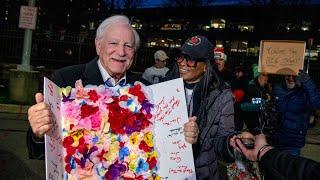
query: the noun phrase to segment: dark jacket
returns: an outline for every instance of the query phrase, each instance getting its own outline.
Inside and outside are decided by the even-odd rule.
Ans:
[[[206,98],[201,102],[201,91],[203,87],[203,77],[201,81],[194,86],[193,99],[193,107],[192,116],[196,116],[199,132],[197,143],[193,147],[194,158],[197,180],[219,180],[218,164],[217,163],[219,157],[226,161],[233,161],[233,152],[228,144],[230,136],[234,134],[234,106],[233,108],[234,101],[230,87],[225,82],[221,89],[217,89],[211,90]],[[165,80],[171,80],[180,76],[175,67],[167,75]]]
[[[231,89],[227,88],[227,89],[218,90],[214,90],[210,92],[208,97],[202,102],[197,116],[197,120],[200,132],[199,133],[198,140],[194,148],[194,158],[196,170],[197,178],[198,180],[202,180],[206,179],[211,180],[215,180],[219,179],[218,165],[217,162],[219,157],[226,161],[231,161],[233,152],[232,151],[228,144],[230,135],[234,134],[234,106],[233,108],[234,100],[232,94]]]
[[[96,58],[85,64],[76,65],[65,67],[54,72],[53,75],[52,80],[57,86],[62,87],[70,86],[74,87],[76,81],[81,79],[83,86],[90,85],[88,84],[95,85],[99,85],[104,84],[103,79],[98,66],[97,62],[97,58]],[[33,134],[31,128],[29,128],[27,134],[27,144],[29,152],[29,158],[34,159],[44,159],[44,143],[36,143],[33,139]],[[147,85],[150,84],[139,76],[133,74],[127,73],[126,76],[126,82],[132,84],[136,81],[140,81]]]
[[[280,151],[276,149],[271,149],[261,157],[261,159],[259,163],[260,169],[266,180],[320,180],[320,167],[319,163],[315,162],[315,161],[300,157],[291,155],[283,151]]]
[[[280,113],[281,121],[281,126],[279,130],[276,135],[278,141],[279,148],[286,147],[295,147],[300,148],[304,146],[305,142],[305,138],[307,131],[309,119],[311,115],[311,112],[316,110],[320,105],[320,96],[313,81],[311,80],[301,84],[303,85],[300,87],[296,87],[292,89],[288,89],[285,84],[275,87],[274,94],[277,100],[277,109]]]
[[[250,132],[256,134],[260,126],[259,122],[260,112],[260,108],[261,104],[259,104],[253,103],[253,98],[260,98],[261,100],[266,99],[270,97],[271,93],[268,88],[267,85],[263,86],[263,87],[259,85],[258,80],[256,77],[254,80],[249,82],[247,89],[245,92],[245,96],[243,101],[241,104],[241,110],[245,111],[246,117],[247,118],[244,118],[246,124]]]

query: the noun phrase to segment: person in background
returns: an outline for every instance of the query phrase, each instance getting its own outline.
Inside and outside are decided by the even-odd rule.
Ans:
[[[260,170],[264,176],[264,179],[269,180],[316,180],[320,179],[320,164],[312,160],[301,157],[291,155],[284,151],[281,151],[268,144],[265,134],[261,134],[254,136],[251,133],[251,136],[247,136],[246,138],[254,139],[254,149],[249,149],[245,147],[240,138],[235,137],[231,140],[236,142],[233,147],[243,154],[248,160],[253,161],[257,161],[259,164]]]
[[[166,67],[166,63],[169,58],[166,53],[162,50],[159,50],[154,53],[154,57],[155,63],[154,65],[150,67],[145,70],[142,77],[152,84],[155,84],[161,82],[164,77],[169,70],[170,69]]]
[[[259,121],[260,115],[260,110],[262,101],[266,101],[271,100],[271,91],[268,86],[268,75],[265,73],[259,73],[258,70],[258,65],[253,63],[252,68],[254,76],[254,79],[249,82],[247,90],[245,91],[245,95],[242,103],[241,104],[241,110],[246,114],[246,118],[244,120],[247,127],[249,131],[250,132],[254,134],[259,133],[260,129],[260,125]]]
[[[227,56],[224,51],[224,48],[222,47],[215,47],[214,50],[214,56],[215,62],[218,68],[219,75],[221,78],[223,80],[228,83],[231,83],[232,78],[232,74],[230,70],[226,67]]]
[[[104,20],[99,26],[96,33],[95,46],[98,57],[85,64],[70,66],[54,71],[52,81],[60,87],[64,87],[69,86],[74,87],[77,80],[82,79],[83,86],[90,85],[98,85],[105,84],[108,86],[114,86],[128,83],[132,84],[136,81],[140,81],[143,82],[143,79],[127,72],[133,62],[136,53],[139,47],[140,39],[138,34],[132,27],[128,18],[122,15],[114,15]],[[35,94],[36,104],[32,106],[28,109],[28,120],[31,126],[28,131],[27,136],[27,144],[29,152],[29,157],[32,159],[44,159],[44,134],[49,131],[52,126],[52,114],[49,105],[43,102],[45,97],[40,93]],[[192,121],[185,123],[185,137],[187,142],[191,143],[195,143],[198,135],[198,125]]]
[[[245,71],[243,67],[239,66],[237,66],[234,70],[234,76],[231,82],[231,87],[235,100],[234,108],[235,110],[235,130],[237,131],[241,131],[243,128],[244,121],[245,117],[245,113],[243,112],[241,108],[241,104],[243,101],[246,89],[247,89],[248,83],[247,77]]]
[[[309,120],[311,115],[320,107],[320,95],[317,89],[315,84],[312,80],[308,74],[301,70],[297,76],[289,75],[284,76],[284,83],[275,87],[274,90],[274,95],[277,100],[277,111],[280,112],[281,121],[281,125],[275,136],[277,140],[276,142],[278,149],[284,150],[293,155],[299,156],[301,149],[305,143],[305,137],[307,132]]]
[[[228,161],[232,160],[233,154],[233,148],[229,147],[229,140],[234,132],[234,109],[233,105],[234,101],[230,87],[217,75],[218,70],[214,61],[214,55],[212,50],[213,46],[205,36],[194,36],[189,38],[188,38],[181,48],[181,53],[176,57],[177,64],[174,69],[171,70],[170,76],[166,77],[167,80],[181,77],[183,78],[186,95],[186,100],[189,117],[197,123],[199,128],[199,135],[196,143],[193,147],[194,158],[197,180],[212,179],[219,179],[218,164],[218,157],[222,157],[224,160]]]

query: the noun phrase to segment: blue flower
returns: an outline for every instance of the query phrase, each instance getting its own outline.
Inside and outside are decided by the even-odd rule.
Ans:
[[[140,158],[138,162],[138,167],[136,169],[136,173],[139,174],[144,171],[148,171],[149,167],[149,165],[144,159]]]
[[[130,153],[128,148],[126,147],[122,147],[119,152],[119,155],[120,161],[123,161],[125,156],[128,156]]]

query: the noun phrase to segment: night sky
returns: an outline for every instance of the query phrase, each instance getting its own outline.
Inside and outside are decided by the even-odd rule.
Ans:
[[[142,7],[158,7],[163,5],[165,1],[166,0],[145,0],[144,6]],[[216,1],[212,4],[215,5],[230,5],[239,4],[239,0],[214,0]],[[314,4],[320,4],[320,0],[311,0],[311,3]]]

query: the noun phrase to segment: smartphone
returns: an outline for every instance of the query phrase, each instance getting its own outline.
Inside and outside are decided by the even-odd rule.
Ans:
[[[240,138],[241,141],[247,149],[253,149],[254,147],[254,140],[250,138]]]

